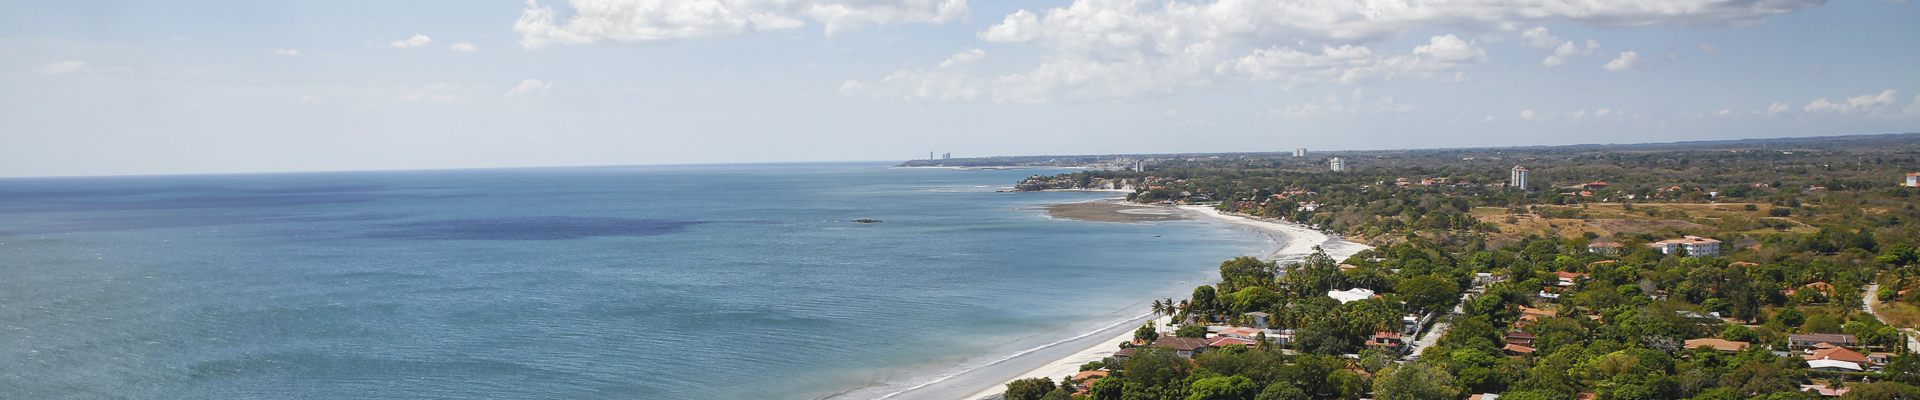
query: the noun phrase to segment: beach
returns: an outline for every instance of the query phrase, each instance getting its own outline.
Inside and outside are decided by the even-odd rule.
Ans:
[[[1121,213],[1139,208],[1151,208],[1177,211],[1183,214],[1244,228],[1264,235],[1275,244],[1274,250],[1259,257],[1264,260],[1277,261],[1283,264],[1298,262],[1314,252],[1317,245],[1338,261],[1371,247],[1364,245],[1345,241],[1337,237],[1313,230],[1299,224],[1262,220],[1227,214],[1205,206],[1154,207],[1125,204],[1114,204],[1104,208],[1114,214],[1143,215],[1139,212]],[[1108,357],[1119,349],[1118,344],[1132,340],[1133,330],[1140,322],[1114,328],[1118,334],[1021,374],[1016,377],[957,398],[967,400],[993,398],[1005,392],[1005,384],[1016,380],[1043,377],[1056,380],[1079,372],[1079,366]],[[1070,208],[1083,214],[1080,219],[1111,222],[1134,222],[1127,216],[1085,217],[1088,207]],[[1168,316],[1153,319],[1157,326],[1165,327],[1172,321]],[[1095,202],[1078,204],[1100,204]]]

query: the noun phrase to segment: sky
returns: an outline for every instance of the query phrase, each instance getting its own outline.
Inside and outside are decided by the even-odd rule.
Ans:
[[[1882,0],[1222,0],[1208,1],[1066,0],[1023,1],[927,0],[139,1],[0,2],[0,177],[667,164],[904,160],[936,152],[955,156],[1398,149],[1650,142],[1920,132],[1920,4]]]

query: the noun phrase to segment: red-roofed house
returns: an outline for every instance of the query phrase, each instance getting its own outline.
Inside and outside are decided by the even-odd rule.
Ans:
[[[1209,339],[1209,347],[1218,348],[1236,345],[1248,347],[1253,347],[1257,345],[1257,341],[1249,340],[1232,337],[1221,336]]]
[[[1843,347],[1835,347],[1828,348],[1814,351],[1810,354],[1802,357],[1807,360],[1830,360],[1851,362],[1858,363],[1869,363],[1872,361],[1866,356]]]

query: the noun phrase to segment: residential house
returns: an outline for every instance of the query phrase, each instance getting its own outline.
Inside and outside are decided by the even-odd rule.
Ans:
[[[1508,344],[1502,348],[1502,350],[1517,355],[1530,355],[1536,351],[1532,347]]]
[[[1229,346],[1257,347],[1258,342],[1251,340],[1234,337],[1224,336],[1217,337],[1208,339],[1208,346],[1211,348],[1221,348]]]
[[[1815,351],[1802,357],[1809,361],[1827,360],[1840,361],[1861,364],[1870,363],[1871,361],[1868,357],[1859,353],[1843,347],[1836,346]]]
[[[1403,336],[1395,332],[1376,332],[1371,338],[1364,343],[1368,348],[1380,348],[1384,349],[1397,350],[1404,346]]]
[[[1688,256],[1695,257],[1714,256],[1718,255],[1721,241],[1709,238],[1687,235],[1682,238],[1664,240],[1647,244],[1647,246],[1661,249],[1663,254],[1675,254],[1679,251],[1684,251]]]
[[[1864,370],[1859,363],[1834,360],[1811,360],[1806,362],[1810,369],[1817,371],[1844,372],[1863,372]]]
[[[1207,339],[1195,338],[1189,338],[1170,336],[1162,336],[1151,345],[1154,347],[1161,347],[1173,349],[1178,356],[1184,358],[1190,358],[1207,350],[1209,346]]]
[[[1218,332],[1217,336],[1229,337],[1247,340],[1254,340],[1263,332],[1260,329],[1244,327],[1231,327]]]
[[[1329,291],[1326,296],[1339,300],[1342,304],[1365,299],[1373,297],[1376,294],[1372,290],[1363,288],[1355,288],[1350,290],[1340,291]]]
[[[1788,340],[1791,347],[1798,348],[1809,348],[1821,343],[1827,343],[1840,346],[1854,346],[1858,344],[1856,339],[1853,335],[1841,334],[1792,334],[1788,335]]]
[[[1596,242],[1588,244],[1588,250],[1593,253],[1605,254],[1610,255],[1619,254],[1620,250],[1623,246],[1623,244],[1615,242]]]
[[[1558,285],[1564,287],[1574,286],[1578,281],[1583,280],[1589,277],[1588,274],[1563,271],[1557,271],[1556,273],[1559,282]]]
[[[1268,321],[1272,318],[1270,314],[1263,312],[1248,312],[1243,314],[1254,319],[1254,328],[1264,329],[1268,328]]]
[[[1073,390],[1078,394],[1083,395],[1087,393],[1095,382],[1110,375],[1110,371],[1100,370],[1092,370],[1088,371],[1082,371],[1074,375],[1071,380],[1078,383],[1073,384]]]
[[[1534,341],[1537,337],[1535,335],[1523,332],[1512,332],[1505,336],[1504,341],[1508,344],[1512,344],[1524,346],[1532,346]]]

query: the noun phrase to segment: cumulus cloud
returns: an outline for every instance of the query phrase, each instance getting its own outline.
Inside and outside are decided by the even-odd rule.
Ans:
[[[517,86],[511,89],[507,92],[507,96],[533,95],[536,96],[545,96],[552,86],[552,82],[547,82],[535,79],[525,79]]]
[[[274,54],[286,56],[297,56],[301,53],[298,49],[290,48],[281,48],[273,50]]]
[[[1554,48],[1569,41],[1552,35],[1546,27],[1537,27],[1523,31],[1521,42],[1525,46],[1537,48]]]
[[[1427,43],[1412,49],[1383,47],[1383,43],[1423,30],[1443,30],[1469,33],[1503,31],[1549,23],[1575,23],[1595,27],[1680,26],[1719,26],[1755,23],[1771,16],[1824,4],[1824,0],[1683,0],[1661,1],[1484,0],[1389,2],[1334,0],[1263,1],[1252,0],[1076,0],[1063,7],[1013,12],[976,35],[987,42],[1033,46],[1042,50],[1038,63],[1019,72],[992,77],[990,93],[995,101],[1022,102],[1092,100],[1163,95],[1245,81],[1272,82],[1285,87],[1320,82],[1359,84],[1391,79],[1463,80],[1471,66],[1487,59],[1486,51],[1473,42],[1454,35],[1431,36]],[[1582,45],[1552,35],[1544,27],[1522,31],[1522,45],[1555,49],[1555,55],[1542,64],[1565,64],[1569,57],[1592,54],[1599,43],[1589,40]]]
[[[86,61],[63,61],[44,65],[34,69],[35,72],[47,75],[58,75],[72,73],[76,72],[87,65]]]
[[[449,45],[449,49],[454,51],[461,52],[472,52],[477,51],[477,47],[471,43],[465,42],[460,42]]]
[[[1647,67],[1646,63],[1635,51],[1627,51],[1620,54],[1619,57],[1603,65],[1602,68],[1608,71],[1619,72],[1632,70],[1643,69]]]
[[[857,96],[890,97],[905,100],[969,100],[981,97],[988,89],[989,81],[972,73],[972,66],[987,56],[984,50],[969,48],[955,54],[939,64],[938,68],[902,69],[876,82],[868,83],[852,80],[845,81],[837,92],[844,96]]]
[[[429,37],[421,34],[417,34],[409,38],[391,41],[389,45],[393,47],[400,48],[422,47],[430,44],[433,40]]]
[[[723,37],[763,31],[787,30],[805,26],[810,21],[821,24],[827,34],[859,30],[865,27],[918,23],[945,23],[965,18],[970,11],[965,0],[569,0],[574,15],[562,21],[553,9],[528,0],[527,7],[512,28],[522,35],[521,45],[532,48],[553,44],[585,44],[607,41],[638,43],[664,43],[704,37]]]
[[[1770,116],[1777,115],[1788,110],[1790,106],[1784,102],[1774,102],[1765,110],[1765,114]]]
[[[1534,120],[1538,115],[1535,110],[1527,109],[1529,110],[1523,110],[1519,113],[1521,118],[1527,120]]]
[[[1717,53],[1717,46],[1711,43],[1701,43],[1698,47],[1701,52],[1705,53]]]
[[[1349,99],[1343,99],[1339,96],[1329,96],[1320,102],[1296,105],[1270,111],[1269,114],[1293,117],[1309,117],[1351,115],[1373,115],[1389,113],[1407,113],[1418,109],[1415,104],[1397,103],[1392,95],[1382,96],[1369,100],[1365,96],[1363,90],[1357,88]]]
[[[1815,100],[1802,108],[1803,112],[1828,114],[1847,115],[1863,114],[1870,115],[1883,115],[1895,112],[1894,103],[1898,102],[1897,91],[1889,89],[1876,95],[1872,94],[1851,97],[1842,102],[1831,102],[1824,98]]]
[[[1556,46],[1553,54],[1542,60],[1542,65],[1550,67],[1562,65],[1566,64],[1569,58],[1580,56],[1592,55],[1599,45],[1597,41],[1589,39],[1586,43],[1584,48],[1578,47],[1570,41],[1562,42]]]

